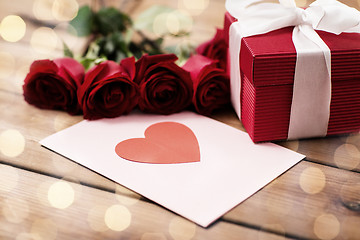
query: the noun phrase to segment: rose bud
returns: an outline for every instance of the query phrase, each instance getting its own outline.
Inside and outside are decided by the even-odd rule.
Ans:
[[[217,67],[216,61],[206,57],[199,55],[195,55],[191,56],[182,68],[186,70],[190,73],[193,83],[194,93],[192,100],[194,106],[197,112],[203,115],[209,115],[214,112],[214,111],[223,107],[230,103],[230,81],[228,76],[223,69]]]
[[[81,112],[76,93],[79,86],[82,83],[84,75],[84,69],[82,65],[72,58],[60,58],[52,61],[47,59],[34,61],[30,67],[30,70],[24,81],[23,90],[23,94],[25,99],[28,103],[40,108],[47,109],[57,109],[64,110],[73,115]]]
[[[218,60],[217,66],[225,71],[227,70],[227,56],[228,46],[225,40],[224,34],[224,30],[222,29],[217,29],[216,33],[212,39],[199,45],[196,50],[197,53],[201,55],[205,56],[211,59]]]
[[[192,84],[189,73],[178,66],[175,62],[177,59],[176,55],[172,54],[164,54],[160,55],[152,55],[154,56],[145,55],[136,62],[136,76],[135,81],[139,84],[140,90],[139,109],[145,112],[163,114],[170,114],[182,111],[191,104],[191,98],[193,93]]]
[[[82,107],[85,119],[93,120],[103,118],[112,118],[127,114],[138,104],[139,92],[137,84],[133,81],[135,70],[135,58],[126,58],[119,64],[112,61],[106,61],[99,64],[90,69],[86,74],[83,82],[78,91],[78,95],[79,101]]]

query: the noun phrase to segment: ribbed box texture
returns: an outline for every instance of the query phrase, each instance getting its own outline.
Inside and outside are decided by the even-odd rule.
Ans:
[[[248,133],[254,142],[282,140],[287,139],[292,99],[293,85],[296,60],[296,51],[291,39],[292,27],[288,27],[265,34],[243,38],[241,43],[240,64],[242,86],[240,99],[242,107],[241,112],[242,122]],[[330,116],[327,135],[348,133],[360,130],[360,34],[352,33],[344,33],[339,35],[318,31],[318,33],[331,50],[332,95],[330,109]],[[224,28],[227,35],[230,24],[236,20],[226,13],[225,17]]]

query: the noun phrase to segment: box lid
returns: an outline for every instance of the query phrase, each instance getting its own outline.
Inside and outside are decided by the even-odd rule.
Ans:
[[[293,27],[287,27],[264,34],[253,36],[243,38],[241,44],[240,62],[241,70],[255,86],[277,85],[286,84],[292,84],[295,72],[296,56],[296,51],[292,39],[292,33]],[[331,66],[332,81],[339,81],[358,78],[360,82],[360,34],[356,33],[344,33],[337,35],[322,31],[316,31],[331,50],[332,68]],[[225,28],[229,26],[235,20],[230,14],[226,13],[225,20]]]

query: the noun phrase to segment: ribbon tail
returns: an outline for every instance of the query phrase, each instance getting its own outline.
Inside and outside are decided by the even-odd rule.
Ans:
[[[294,28],[293,33],[293,40],[297,53],[297,58],[294,81],[293,94],[289,126],[288,139],[319,137],[326,136],[330,114],[331,90],[331,55],[330,50],[313,29],[305,24]]]
[[[230,70],[231,68],[230,75],[231,97],[231,101],[235,111],[241,121],[241,86],[240,63],[240,53],[241,41],[242,37],[239,28],[240,28],[237,24],[233,24],[230,26],[229,35],[230,35],[229,40],[229,44],[230,66]]]

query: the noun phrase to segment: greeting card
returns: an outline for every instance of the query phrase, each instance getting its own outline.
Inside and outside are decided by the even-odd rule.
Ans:
[[[209,225],[228,211],[246,199],[301,160],[305,156],[271,143],[254,144],[246,133],[212,119],[189,112],[184,112],[167,116],[143,114],[135,112],[128,115],[117,118],[92,121],[85,120],[77,124],[44,139],[40,143],[44,146],[86,167],[91,169],[140,194],[184,217],[204,227]]]

